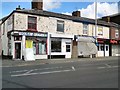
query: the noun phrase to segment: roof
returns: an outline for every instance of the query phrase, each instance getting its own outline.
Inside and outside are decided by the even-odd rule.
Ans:
[[[10,16],[14,13],[16,12],[19,13],[29,14],[43,16],[50,17],[54,17],[58,18],[71,20],[75,22],[81,22],[86,23],[95,24],[95,20],[93,19],[91,19],[83,17],[79,17],[67,15],[58,13],[51,12],[42,10],[38,10],[32,9],[29,10],[23,9],[19,10],[14,10],[12,13],[4,19],[2,20],[2,24],[8,17],[9,19],[9,16]],[[100,25],[109,26],[107,27],[112,26],[118,27],[116,25],[116,24],[109,23],[105,21],[99,20],[97,20],[97,24]]]
[[[116,23],[120,25],[120,13],[117,13],[109,16],[105,16],[99,19],[102,20],[107,21],[107,18],[110,17],[110,22],[112,22]]]

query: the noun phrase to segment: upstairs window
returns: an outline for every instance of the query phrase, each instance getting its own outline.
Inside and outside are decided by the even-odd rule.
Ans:
[[[103,27],[99,26],[98,29],[98,35],[103,35]]]
[[[119,36],[119,32],[117,28],[115,31],[115,38],[118,38]]]
[[[35,31],[37,31],[37,18],[36,17],[28,16],[28,30]]]
[[[64,21],[57,20],[57,31],[62,32],[64,32]]]
[[[83,24],[83,35],[87,35],[88,33],[88,24]]]

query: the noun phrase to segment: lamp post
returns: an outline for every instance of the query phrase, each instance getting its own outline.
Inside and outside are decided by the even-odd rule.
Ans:
[[[95,0],[95,38],[97,41],[97,0]]]
[[[97,0],[95,0],[95,41],[97,46],[98,46],[97,37]],[[95,56],[96,58],[96,55]]]

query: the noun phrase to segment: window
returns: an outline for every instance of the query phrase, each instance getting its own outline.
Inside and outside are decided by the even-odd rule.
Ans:
[[[28,16],[28,30],[36,31],[37,29],[37,18],[35,17]]]
[[[115,31],[115,38],[118,38],[119,36],[119,32],[117,28]]]
[[[47,53],[46,47],[47,49],[46,42],[46,38],[32,37],[27,37],[26,40],[32,40],[33,42],[33,46],[32,44],[33,48],[34,55],[42,55]]]
[[[23,38],[19,36],[15,36],[14,39],[16,41],[21,41],[22,39]]]
[[[46,54],[46,42],[42,41],[38,42],[33,42],[33,50],[35,55],[39,55]]]
[[[98,29],[98,35],[103,35],[103,27],[99,26]]]
[[[70,45],[66,45],[66,52],[70,52]]]
[[[64,32],[64,21],[62,21],[58,20],[57,23],[57,31],[62,32]]]
[[[108,46],[106,46],[106,51],[108,51]]]
[[[87,35],[88,33],[88,24],[83,24],[83,34]]]
[[[51,52],[61,52],[61,39],[52,39],[51,42]]]
[[[98,50],[99,51],[104,51],[104,45],[102,44],[100,44],[97,46]]]
[[[104,51],[104,46],[102,44],[100,47],[101,51]]]
[[[5,33],[5,22],[3,25],[3,36]]]

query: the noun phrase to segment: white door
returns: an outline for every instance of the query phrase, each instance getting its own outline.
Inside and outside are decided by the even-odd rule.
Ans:
[[[109,56],[109,45],[105,45],[105,56]]]

